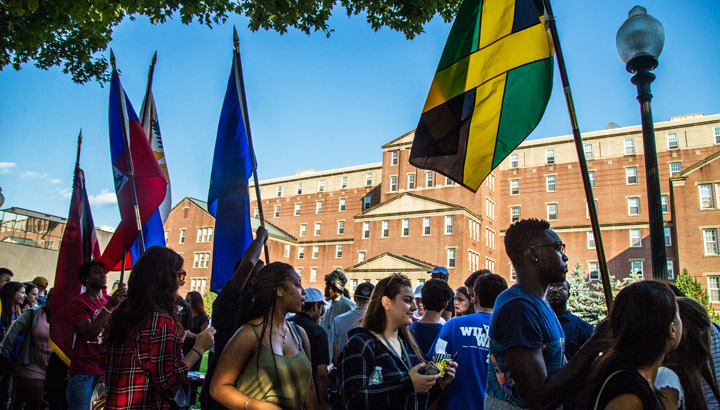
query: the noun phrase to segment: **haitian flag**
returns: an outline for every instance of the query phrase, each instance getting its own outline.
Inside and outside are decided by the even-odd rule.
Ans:
[[[138,237],[138,228],[135,209],[135,198],[137,198],[137,210],[143,227],[156,211],[165,198],[167,185],[165,178],[139,120],[120,82],[117,70],[113,69],[110,91],[109,112],[109,130],[112,166],[116,193],[121,217],[121,221],[106,248],[101,258],[107,269],[119,270],[124,250],[129,250]],[[133,184],[136,196],[133,194]]]

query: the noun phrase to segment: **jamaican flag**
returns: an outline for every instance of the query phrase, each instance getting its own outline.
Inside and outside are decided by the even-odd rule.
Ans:
[[[504,158],[524,140],[540,121],[551,93],[554,51],[550,34],[546,29],[542,5],[529,0],[464,0],[452,27],[431,86],[415,135],[409,162],[419,168],[435,170],[475,192],[486,177]]]

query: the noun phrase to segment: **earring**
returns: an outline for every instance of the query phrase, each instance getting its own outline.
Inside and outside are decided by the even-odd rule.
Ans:
[[[536,257],[535,262],[538,262],[540,260],[537,258]]]

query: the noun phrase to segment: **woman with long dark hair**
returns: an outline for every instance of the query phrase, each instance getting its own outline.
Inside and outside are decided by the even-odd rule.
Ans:
[[[274,262],[262,269],[252,287],[253,296],[250,308],[250,320],[239,329],[224,348],[216,368],[210,387],[210,394],[219,403],[227,408],[248,410],[269,409],[298,410],[304,409],[316,410],[317,404],[312,377],[309,342],[305,330],[285,320],[287,313],[299,313],[306,295],[299,276],[289,264]]]
[[[423,357],[408,329],[416,308],[414,297],[408,277],[400,274],[394,274],[379,281],[373,290],[361,327],[350,331],[348,340],[339,358],[339,393],[334,405],[334,409],[393,410],[424,410],[433,399],[438,398],[442,390],[453,380],[457,364],[450,360],[444,378],[439,375],[421,374],[424,364]]]
[[[455,317],[463,316],[475,313],[473,302],[471,297],[466,286],[461,286],[456,290],[454,303],[455,305]]]
[[[12,323],[19,317],[22,312],[21,308],[26,298],[25,287],[23,283],[11,281],[4,285],[0,290],[0,303],[2,312],[0,314],[0,330],[4,336]]]
[[[181,338],[184,332],[177,318],[177,292],[181,278],[185,276],[182,257],[167,247],[152,246],[136,261],[128,281],[127,299],[112,313],[109,329],[103,344],[106,374],[107,410],[124,409],[169,409],[175,393],[184,384],[188,371],[213,344],[214,329],[209,328],[199,335],[192,350],[185,357],[181,356]]]
[[[27,309],[31,309],[37,306],[37,302],[39,294],[38,286],[31,282],[27,282],[29,283],[24,283],[26,297],[21,307],[22,312],[26,311]]]
[[[641,281],[630,285],[619,292],[613,304],[610,316],[610,326],[614,337],[612,347],[597,362],[591,375],[586,394],[586,409],[660,410],[664,408],[653,386],[659,368],[666,354],[678,346],[682,333],[682,321],[678,313],[675,296],[667,284],[654,281]]]

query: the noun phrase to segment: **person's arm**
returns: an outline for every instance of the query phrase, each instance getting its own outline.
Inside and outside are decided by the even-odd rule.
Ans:
[[[127,288],[124,283],[120,283],[118,288],[116,291],[94,320],[91,318],[86,318],[75,323],[75,329],[81,336],[87,340],[95,340],[103,330],[105,325],[109,319],[113,310],[119,306],[127,297]],[[79,303],[75,307],[71,306],[70,310],[80,308]]]
[[[323,410],[326,408],[322,407],[318,407],[318,399],[316,396],[316,391],[314,381],[311,375],[310,380],[310,385],[307,398],[305,404],[305,409],[314,410],[322,409]],[[302,343],[303,349],[306,353],[309,361],[312,363],[312,359],[311,348],[309,340],[307,335],[305,331],[302,327],[298,326],[296,328],[300,336]],[[327,343],[324,344],[327,346]]]
[[[624,394],[614,398],[605,406],[604,410],[643,410],[644,408],[643,404],[641,400],[638,396],[631,394]]]
[[[214,345],[214,336],[216,332],[214,328],[208,327],[197,335],[193,348],[181,359],[189,369],[199,360],[202,360],[202,355]]]
[[[337,367],[338,365],[339,351],[339,347],[337,342],[333,341],[333,355],[332,362],[333,366]]]
[[[240,294],[244,288],[252,272],[262,253],[266,241],[268,237],[268,231],[263,226],[257,228],[256,237],[248,247],[240,263],[235,270],[232,277],[228,282],[235,294]]]
[[[327,405],[327,390],[329,381],[329,377],[328,368],[327,364],[320,364],[316,366],[317,389],[318,393],[318,408],[322,410],[326,409]]]
[[[9,328],[0,345],[0,373],[5,370],[7,370],[11,367],[10,358],[11,353],[15,350],[19,336],[25,333],[32,325],[33,312],[39,314],[43,311],[39,309],[36,311],[31,309],[24,312]]]

